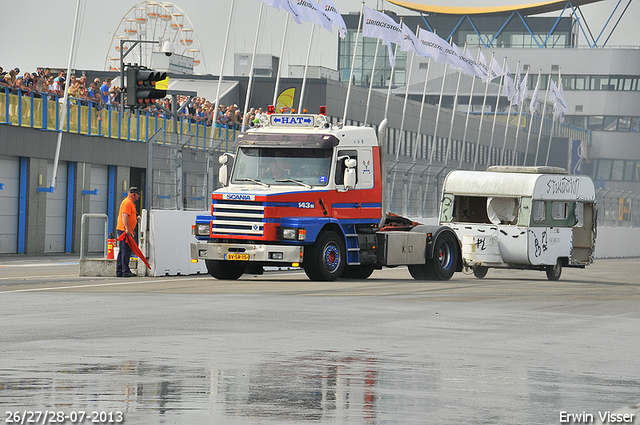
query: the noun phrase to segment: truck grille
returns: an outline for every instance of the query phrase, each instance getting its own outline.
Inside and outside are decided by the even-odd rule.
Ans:
[[[217,200],[213,200],[212,213],[213,218],[212,223],[212,234],[239,235],[263,236],[264,232],[264,207],[261,202],[251,201]]]

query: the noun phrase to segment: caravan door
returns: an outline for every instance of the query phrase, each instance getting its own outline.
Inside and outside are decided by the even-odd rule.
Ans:
[[[590,202],[578,202],[576,206],[576,214],[578,222],[573,229],[573,233],[572,254],[570,258],[570,264],[581,265],[590,265],[593,261],[593,255],[595,247],[596,230],[597,228],[595,204]]]

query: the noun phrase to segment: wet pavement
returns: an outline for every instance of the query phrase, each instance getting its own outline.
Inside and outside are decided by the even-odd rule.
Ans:
[[[67,265],[28,267],[33,279],[0,261],[0,412],[6,424],[14,411],[86,412],[88,424],[94,411],[99,423],[117,423],[116,411],[129,424],[559,424],[561,412],[597,414],[638,402],[640,385],[640,286],[634,278],[634,260],[610,260],[581,271],[566,270],[561,282],[548,282],[543,273],[491,271],[484,281],[459,274],[450,282],[414,282],[402,268],[377,272],[367,281],[340,281],[329,284],[311,283],[300,273],[273,273],[225,284],[204,276],[134,279],[78,278]],[[63,284],[71,289],[50,288]]]

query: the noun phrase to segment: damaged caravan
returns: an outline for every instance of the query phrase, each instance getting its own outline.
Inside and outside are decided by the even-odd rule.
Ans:
[[[553,167],[529,167],[495,166],[483,171],[453,171],[445,178],[439,223],[448,225],[455,231],[462,245],[462,254],[465,267],[473,270],[475,277],[484,278],[489,268],[503,268],[544,270],[549,280],[559,280],[563,267],[583,268],[593,262],[596,233],[595,187],[589,176],[568,175],[564,169]]]

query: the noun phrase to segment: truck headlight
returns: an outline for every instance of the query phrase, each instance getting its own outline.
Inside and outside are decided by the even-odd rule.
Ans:
[[[284,228],[282,231],[282,238],[285,239],[292,240],[296,240],[297,238],[297,229],[288,228]]]
[[[195,232],[196,236],[209,236],[210,234],[210,225],[208,224],[197,224],[195,228]]]
[[[306,240],[306,229],[288,228],[280,228],[279,233],[280,239],[289,240],[297,240],[302,241]]]

